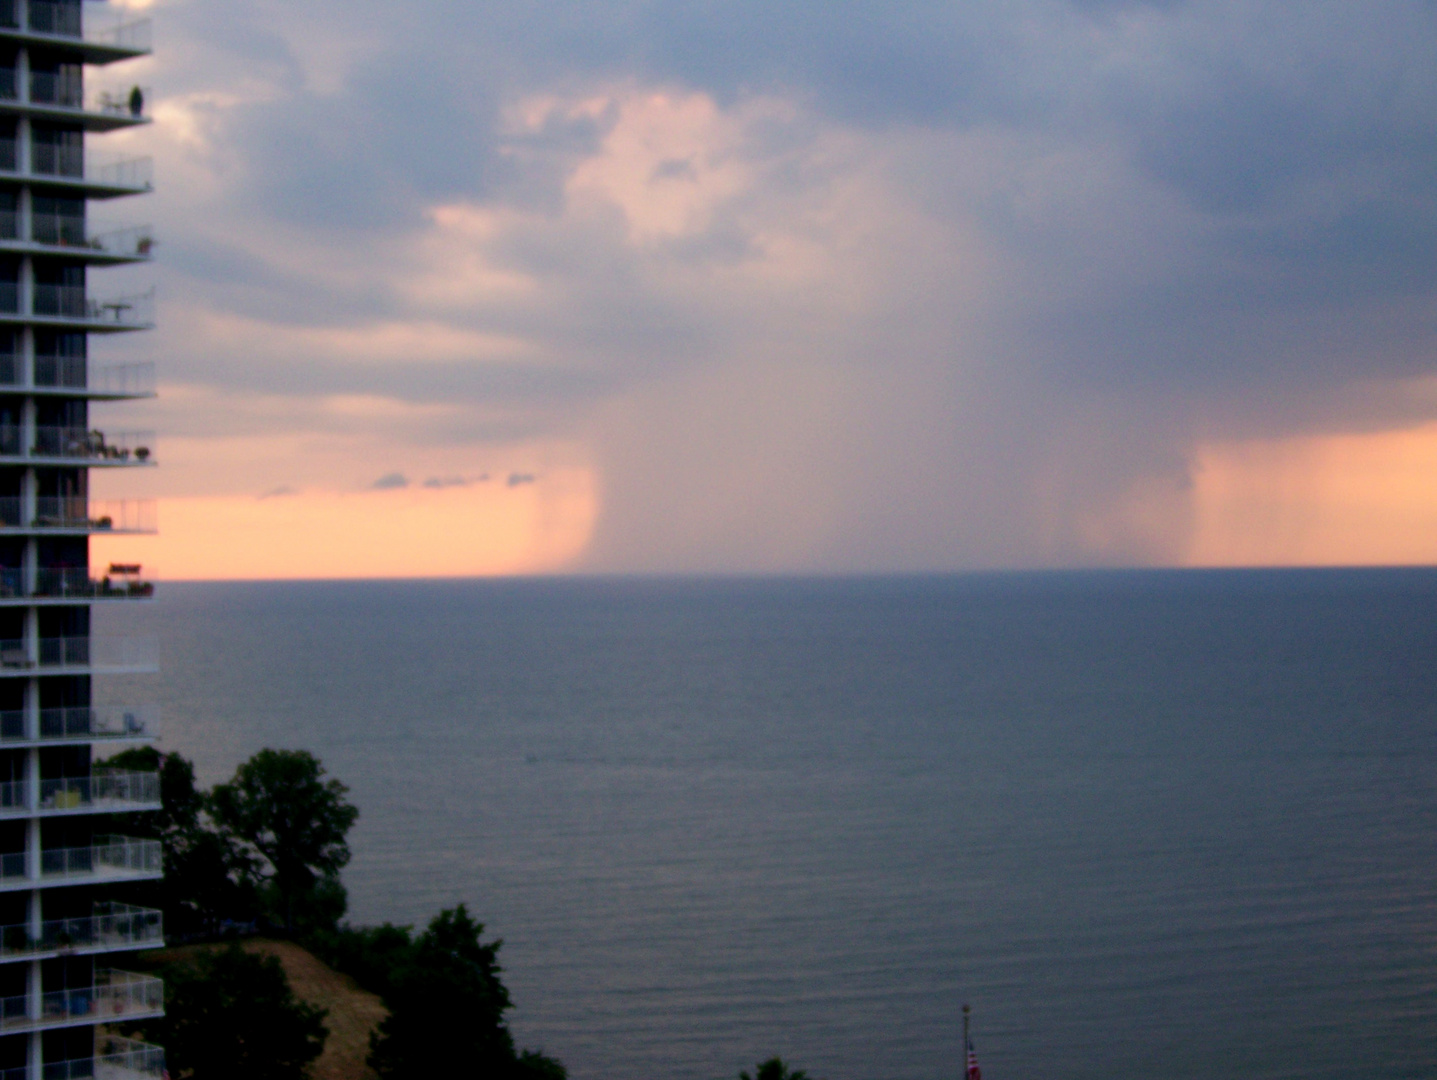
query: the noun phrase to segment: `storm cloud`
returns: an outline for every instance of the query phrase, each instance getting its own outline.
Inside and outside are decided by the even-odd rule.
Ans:
[[[1429,3],[1022,2],[1016,3],[638,3],[489,5],[344,3],[219,5],[173,0],[153,4],[161,44],[143,77],[158,97],[156,129],[134,137],[158,158],[161,194],[152,200],[163,242],[160,351],[179,403],[156,405],[155,426],[196,441],[295,435],[373,447],[351,478],[295,476],[296,483],[360,487],[392,461],[421,476],[463,450],[513,476],[544,471],[549,452],[587,461],[604,495],[584,567],[599,569],[900,569],[1173,561],[1189,536],[1193,458],[1202,441],[1382,429],[1437,419],[1437,43],[1437,7]]]

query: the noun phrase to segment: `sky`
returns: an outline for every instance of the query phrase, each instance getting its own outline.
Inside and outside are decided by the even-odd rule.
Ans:
[[[1437,2],[1055,0],[470,2],[153,0],[154,57],[91,72],[93,87],[146,86],[155,125],[93,140],[108,152],[154,156],[157,194],[96,207],[93,213],[156,226],[156,264],[94,274],[94,294],[157,285],[159,330],[94,344],[98,358],[156,360],[161,393],[154,402],[103,407],[109,427],[158,430],[159,469],[96,474],[99,494],[160,499],[160,537],[96,542],[115,558],[143,558],[169,578],[324,577],[580,572],[843,573],[1059,567],[1377,564],[1437,562]]]

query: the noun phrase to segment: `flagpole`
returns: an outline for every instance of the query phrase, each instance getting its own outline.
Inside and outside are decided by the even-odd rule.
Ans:
[[[963,1044],[962,1049],[964,1073],[965,1080],[967,1075],[968,1066],[969,1028],[971,1007],[968,1003],[964,1003],[962,1007],[963,1021]]]

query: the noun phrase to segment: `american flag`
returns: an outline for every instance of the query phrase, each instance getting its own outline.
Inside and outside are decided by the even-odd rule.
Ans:
[[[974,1046],[970,1038],[967,1045],[967,1059],[966,1080],[982,1080],[981,1073],[978,1063]]]

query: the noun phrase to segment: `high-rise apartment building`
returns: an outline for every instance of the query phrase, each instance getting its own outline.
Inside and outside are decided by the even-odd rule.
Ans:
[[[108,267],[145,262],[153,244],[148,228],[102,225],[89,211],[150,190],[149,161],[103,160],[87,144],[97,136],[147,123],[145,91],[123,84],[99,94],[86,86],[93,69],[105,80],[124,76],[111,66],[149,53],[149,23],[125,21],[106,5],[72,0],[0,0],[0,1080],[70,1080],[82,1077],[158,1077],[165,1067],[160,1049],[120,1037],[111,1026],[162,1014],[160,981],[123,971],[125,953],[162,944],[160,913],[120,901],[127,884],[161,875],[159,844],[118,835],[110,815],[159,809],[158,777],[104,766],[106,756],[153,736],[153,718],[143,706],[104,704],[105,676],[155,671],[155,657],[140,641],[91,636],[93,606],[145,603],[154,592],[139,566],[91,563],[91,536],[154,531],[153,503],[90,498],[91,471],[153,467],[154,439],[147,433],[115,432],[91,414],[96,404],[150,396],[154,387],[150,364],[99,365],[89,357],[93,338],[149,327],[150,297],[92,295],[90,279]]]

